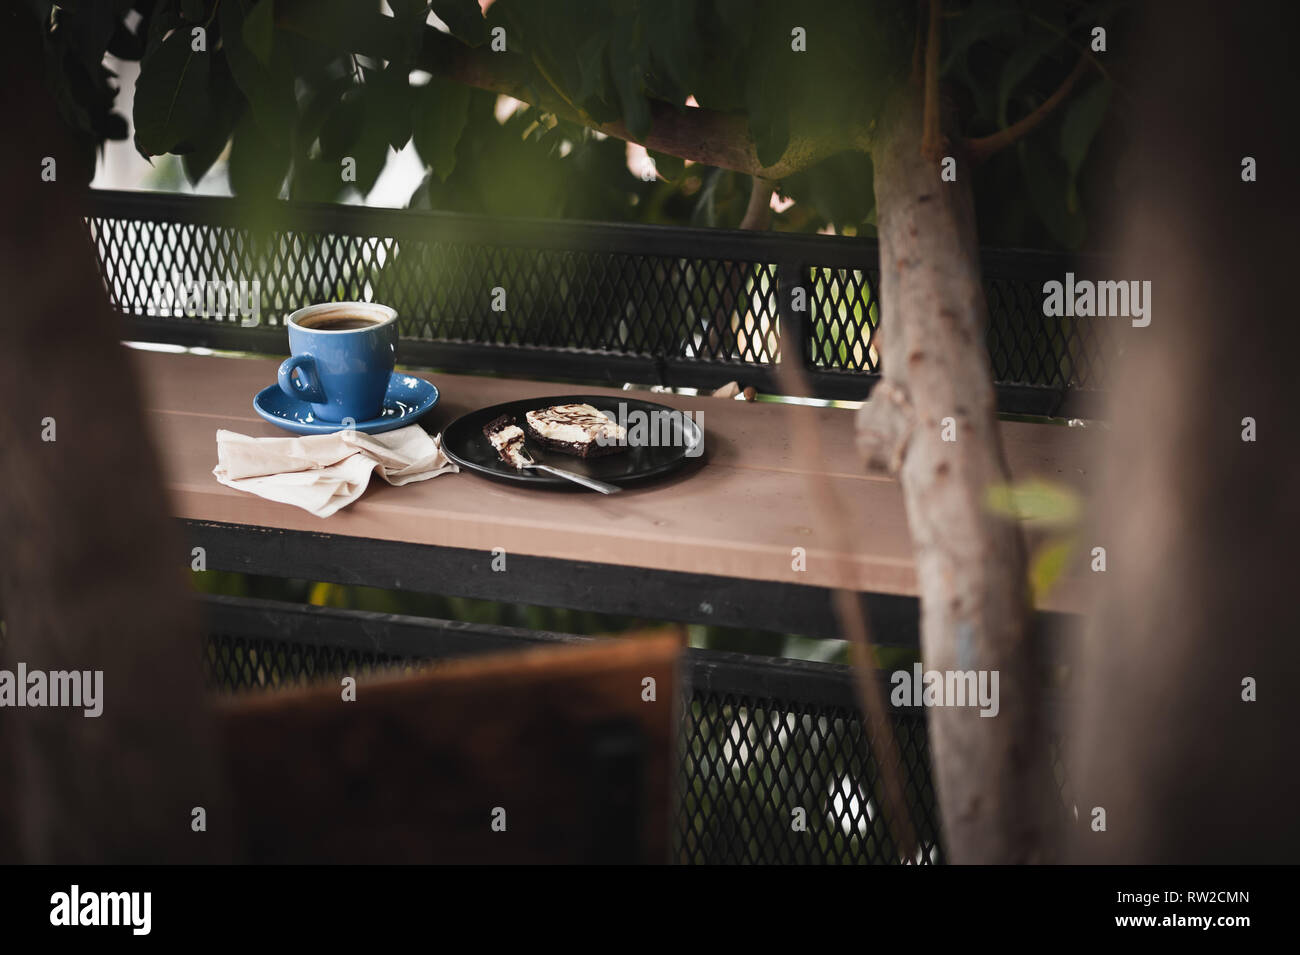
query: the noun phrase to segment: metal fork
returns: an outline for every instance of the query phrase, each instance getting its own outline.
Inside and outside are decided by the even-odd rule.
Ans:
[[[607,495],[621,491],[620,487],[589,477],[536,462],[526,448],[517,449],[521,467],[540,470],[582,485],[591,489]]]

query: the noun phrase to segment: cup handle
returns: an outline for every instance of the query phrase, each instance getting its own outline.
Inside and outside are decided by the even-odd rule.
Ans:
[[[309,354],[299,354],[286,359],[280,366],[278,372],[278,385],[285,394],[296,399],[313,403],[324,403],[326,399],[320,385],[316,370],[314,357]],[[298,379],[293,378],[295,369],[298,373]]]

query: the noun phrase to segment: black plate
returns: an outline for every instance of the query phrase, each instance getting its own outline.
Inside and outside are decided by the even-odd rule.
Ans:
[[[498,404],[468,413],[449,424],[442,433],[441,446],[447,456],[462,467],[498,479],[539,486],[578,487],[573,482],[533,469],[517,470],[503,462],[482,431],[484,425],[504,414],[512,415],[522,428],[525,412],[560,404],[587,403],[618,418],[621,405],[626,407],[627,421],[635,423],[634,412],[650,415],[676,411],[665,405],[624,396],[562,395],[531,398]],[[535,461],[615,484],[630,483],[665,474],[700,456],[688,457],[686,453],[691,446],[702,446],[703,435],[693,420],[681,414],[685,435],[674,427],[671,435],[677,442],[633,446],[605,456],[586,459],[541,448],[530,439],[525,445]]]

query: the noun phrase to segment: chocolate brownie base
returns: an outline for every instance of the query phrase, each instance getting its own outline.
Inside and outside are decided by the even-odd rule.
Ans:
[[[515,423],[513,416],[506,414],[496,418],[484,425],[482,429],[484,435],[490,435],[505,428]]]
[[[605,456],[626,450],[627,445],[614,443],[602,445],[594,441],[588,442],[566,442],[547,438],[538,433],[524,417],[523,426],[526,435],[544,449],[551,450],[575,456],[581,458],[591,458]]]
[[[523,429],[519,427],[512,416],[503,415],[485,424],[482,431],[497,454],[498,458],[506,464],[518,469],[528,467],[532,463],[526,447],[526,437]]]

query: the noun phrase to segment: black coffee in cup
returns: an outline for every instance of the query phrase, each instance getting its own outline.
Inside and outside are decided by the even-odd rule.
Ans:
[[[342,331],[368,328],[380,323],[384,319],[373,319],[361,316],[337,315],[326,315],[315,318],[310,317],[298,320],[298,324],[303,327],[323,331]]]

